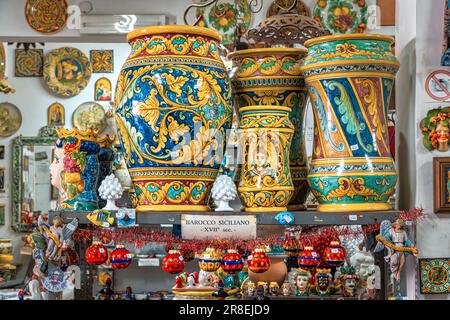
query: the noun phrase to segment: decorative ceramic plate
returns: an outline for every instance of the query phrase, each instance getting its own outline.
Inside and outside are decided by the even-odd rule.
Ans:
[[[266,17],[268,17],[266,18],[280,14],[282,11],[277,5],[277,4],[283,7],[284,8],[288,8],[293,5],[294,0],[274,0],[268,9]],[[292,9],[289,13],[301,15],[311,17],[311,11],[307,5],[302,1],[298,0],[297,3],[296,7]]]
[[[5,50],[3,45],[4,44],[0,42],[0,79],[4,79],[5,74],[6,58]]]
[[[367,26],[368,12],[368,8],[365,0],[318,0],[313,13],[314,19],[321,23],[323,27],[333,34],[363,33]]]
[[[103,132],[106,128],[107,124],[107,119],[105,110],[100,104],[93,102],[85,102],[78,107],[73,114],[72,123],[73,121],[73,126],[81,130],[86,131],[90,129],[98,131],[99,133]]]
[[[219,32],[223,37],[222,42],[227,48],[231,50],[234,48],[234,44],[236,37],[237,26],[239,22],[244,25],[240,31],[241,35],[246,32],[250,26],[252,20],[253,14],[249,5],[248,0],[230,0],[220,1],[219,2],[206,8],[198,8],[196,12],[197,17],[201,16],[202,18],[198,25],[201,26],[213,29]],[[198,2],[203,3],[209,1],[207,0],[201,0]]]
[[[91,65],[86,55],[78,49],[69,47],[65,47],[53,50],[45,57],[44,64],[44,80],[51,91],[58,95],[66,97],[71,97],[80,93],[88,84],[91,76]]]
[[[0,104],[0,137],[8,137],[12,135],[17,132],[20,128],[22,123],[22,116],[20,110],[14,105],[11,103],[5,102]]]
[[[65,27],[68,17],[67,11],[68,7],[66,0],[27,0],[25,11],[26,19],[30,27],[39,32],[47,34],[59,32]]]
[[[421,294],[445,294],[450,292],[450,258],[437,258],[435,259],[419,259],[420,286],[420,290]]]

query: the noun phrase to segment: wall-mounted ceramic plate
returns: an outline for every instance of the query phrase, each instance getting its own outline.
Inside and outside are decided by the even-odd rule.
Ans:
[[[8,137],[12,135],[17,132],[20,128],[22,123],[22,116],[20,110],[13,104],[8,102],[0,103],[0,137]]]
[[[78,128],[79,130],[86,131],[91,129],[100,133],[106,129],[107,125],[107,119],[105,109],[99,104],[95,102],[85,102],[78,107],[73,114],[72,122],[74,127]]]
[[[41,33],[45,33],[46,34],[59,32],[65,27],[68,17],[68,5],[66,0],[27,0],[25,10],[25,14],[27,22],[31,28]]]

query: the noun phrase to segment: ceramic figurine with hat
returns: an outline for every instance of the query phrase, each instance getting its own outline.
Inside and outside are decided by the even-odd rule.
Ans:
[[[310,279],[312,278],[311,272],[309,270],[303,269],[299,268],[301,269],[297,269],[297,271],[295,279],[296,295],[299,296],[309,296],[310,283]]]

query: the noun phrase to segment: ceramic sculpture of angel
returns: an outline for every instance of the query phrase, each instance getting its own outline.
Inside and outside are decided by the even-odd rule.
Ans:
[[[387,220],[383,221],[380,226],[380,234],[375,238],[378,242],[374,252],[379,252],[386,247],[389,255],[385,256],[385,261],[389,264],[392,278],[394,284],[398,284],[394,287],[396,288],[400,282],[401,272],[405,263],[406,256],[410,253],[418,257],[418,250],[412,244],[405,229],[405,223],[403,219],[398,219],[393,223]]]
[[[232,178],[226,175],[219,175],[215,181],[211,191],[212,197],[217,207],[215,210],[218,211],[233,211],[228,202],[234,200],[237,196],[237,192],[235,184]]]

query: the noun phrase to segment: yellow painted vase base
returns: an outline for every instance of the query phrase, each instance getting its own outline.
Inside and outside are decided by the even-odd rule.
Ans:
[[[194,205],[141,205],[136,207],[136,212],[143,213],[162,212],[175,212],[179,211],[186,212],[194,211],[199,212],[207,212],[211,210],[208,206]]]
[[[317,206],[317,211],[322,212],[356,212],[361,211],[359,212],[368,211],[387,211],[392,210],[392,205],[385,203],[355,203],[353,204],[321,204]]]
[[[285,207],[261,207],[257,208],[245,208],[245,212],[256,212],[254,213],[263,212],[280,212],[287,211],[287,208]]]

